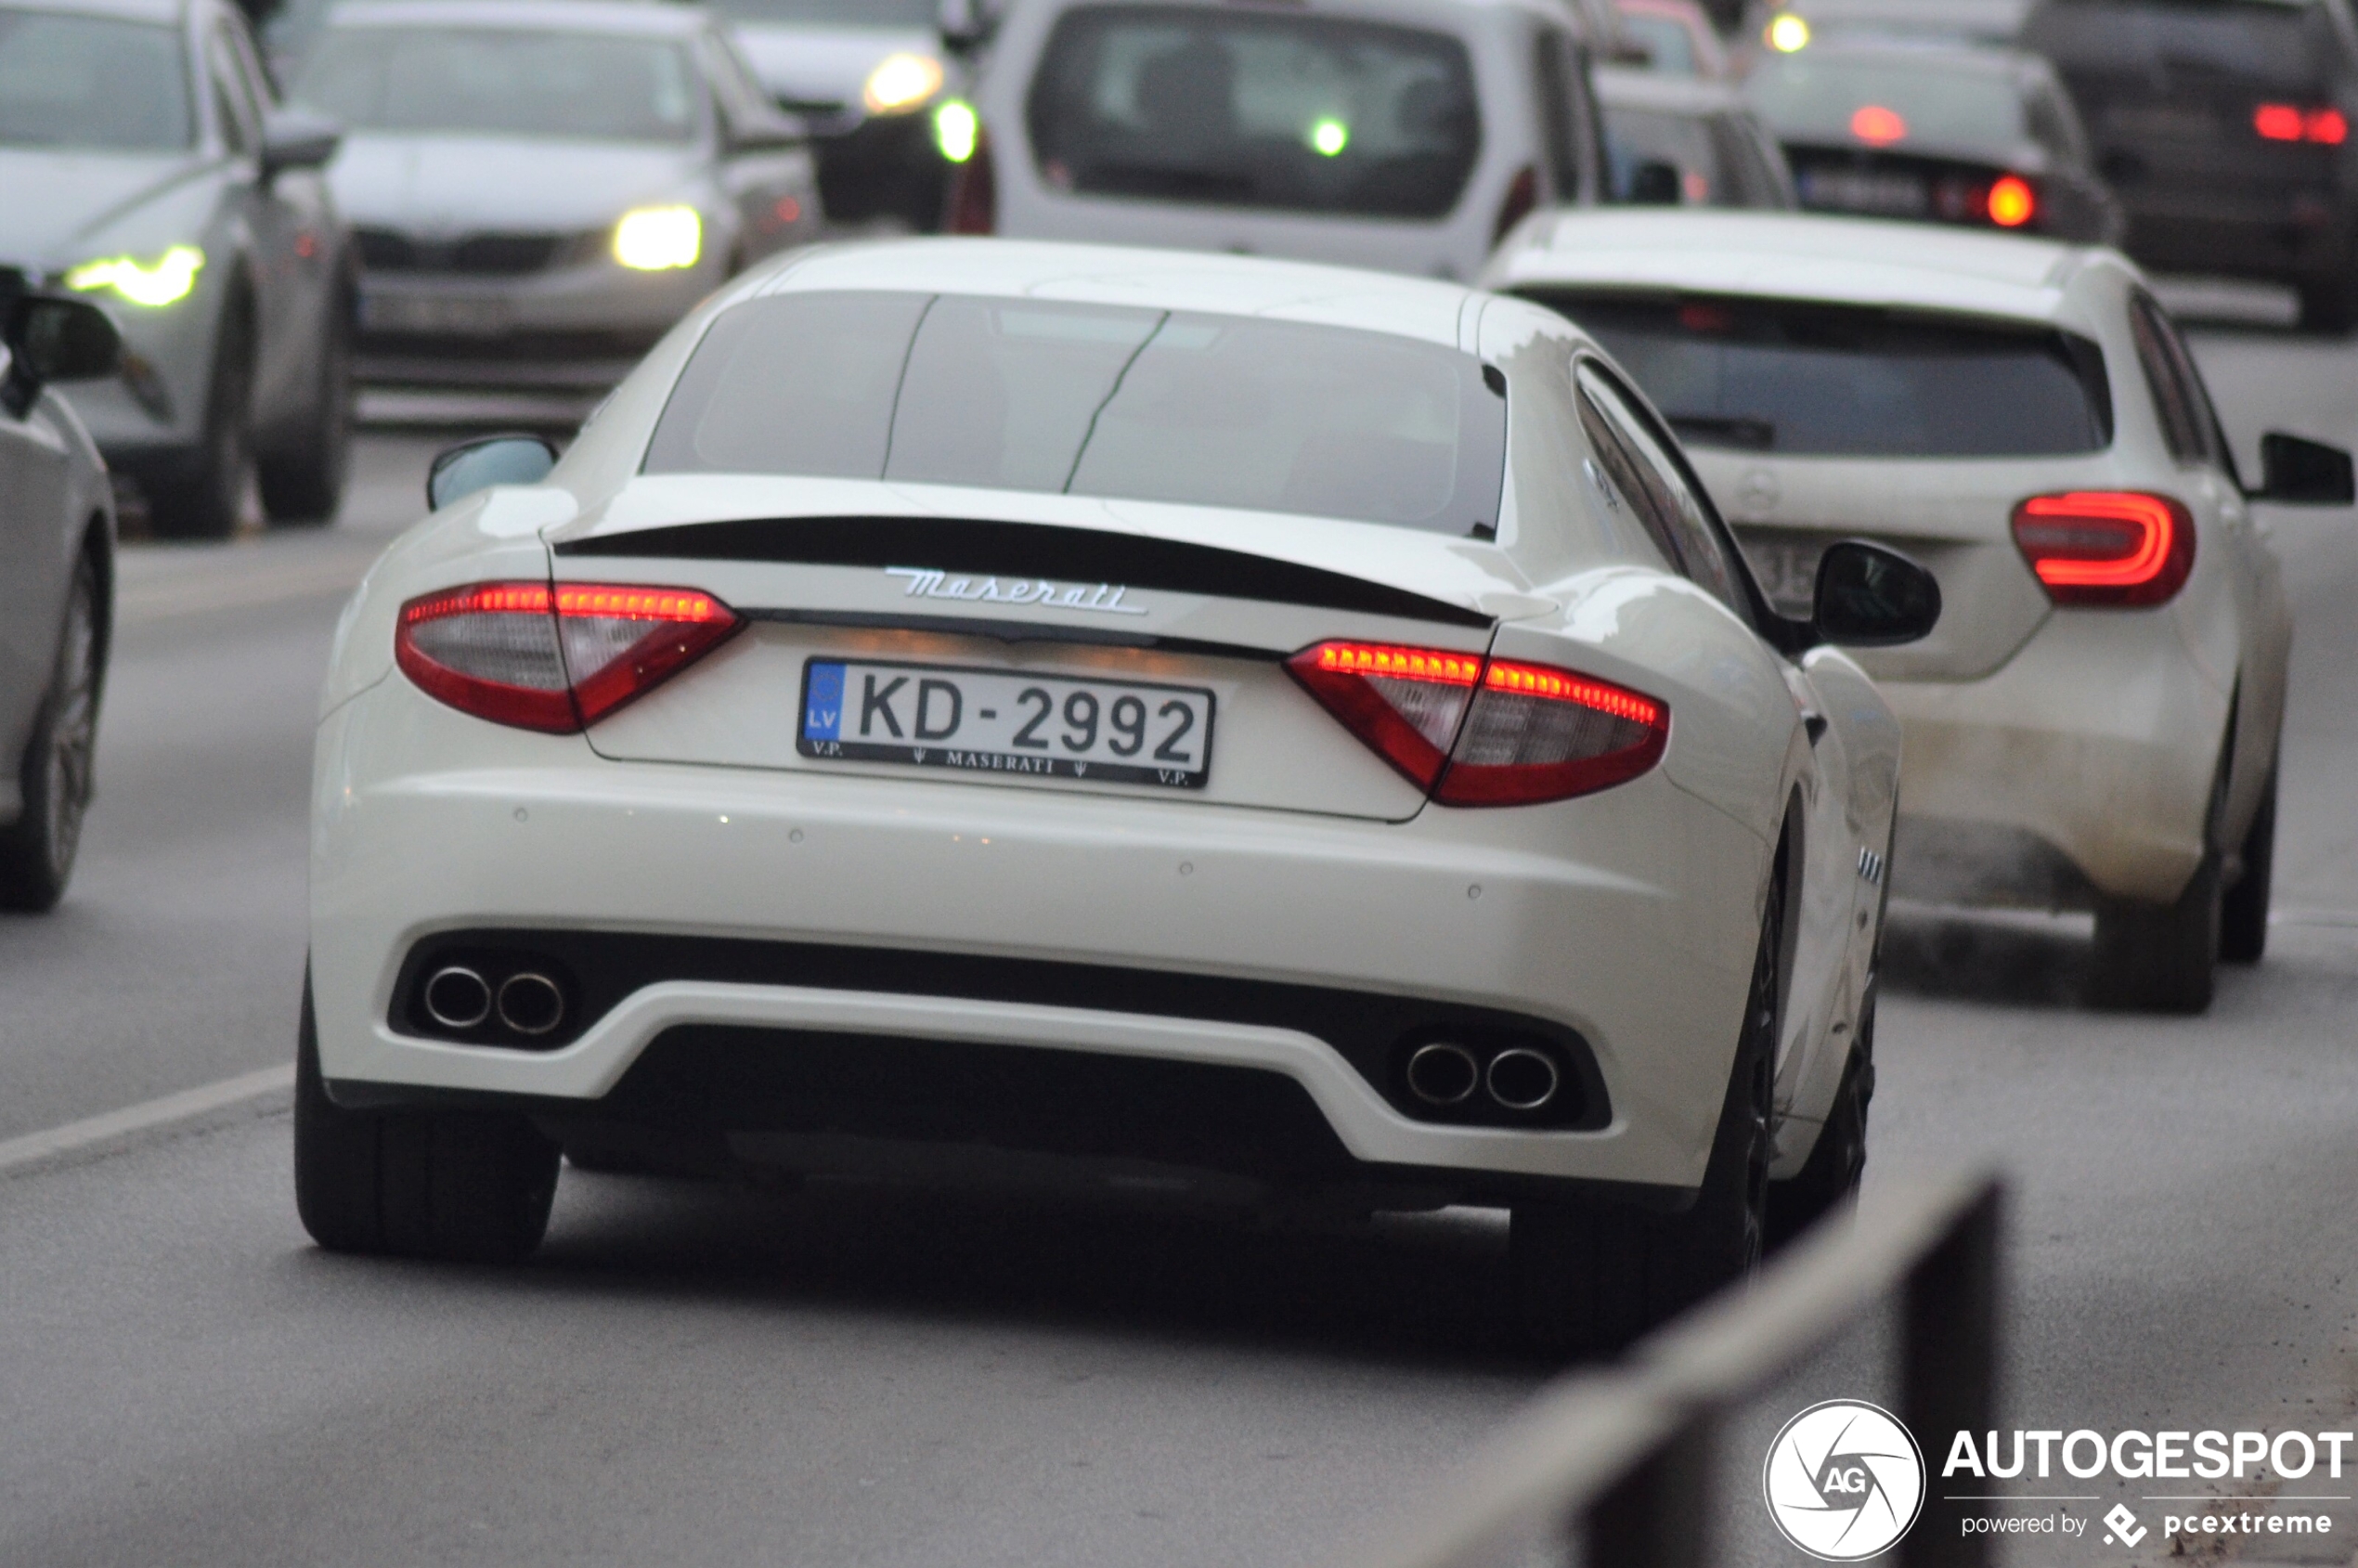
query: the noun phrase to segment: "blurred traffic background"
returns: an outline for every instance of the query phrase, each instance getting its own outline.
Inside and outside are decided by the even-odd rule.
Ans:
[[[114,470],[127,535],[199,539],[331,519],[341,502],[353,431],[431,424],[568,427],[694,302],[753,260],[835,235],[945,230],[1248,251],[1470,279],[1515,224],[1546,206],[1613,203],[1804,208],[2114,243],[2168,280],[2178,308],[2339,335],[2358,312],[2358,41],[2342,0],[1803,0],[1774,8],[1666,0],[1095,6],[1070,0],[723,0],[710,8],[625,0],[246,0],[252,12],[195,0],[7,2],[0,19],[0,266],[107,305],[128,339],[122,376],[71,394]]]

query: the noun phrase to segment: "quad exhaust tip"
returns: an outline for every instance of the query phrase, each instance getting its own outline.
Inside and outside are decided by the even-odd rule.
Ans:
[[[478,971],[460,965],[449,965],[436,971],[427,981],[422,993],[426,1012],[436,1024],[450,1030],[470,1030],[487,1020],[494,1005],[491,989]]]
[[[522,1036],[536,1037],[553,1031],[563,1020],[565,1009],[563,991],[550,977],[534,971],[524,971],[509,977],[498,989],[497,1008],[499,1020],[506,1028]]]
[[[1487,1068],[1486,1082],[1491,1098],[1505,1108],[1520,1111],[1535,1111],[1546,1106],[1557,1095],[1561,1080],[1557,1066],[1543,1053],[1523,1047],[1514,1047],[1496,1053]]]
[[[1455,1043],[1434,1043],[1421,1046],[1409,1057],[1406,1074],[1411,1091],[1427,1103],[1438,1107],[1460,1104],[1472,1095],[1482,1081],[1481,1068],[1471,1052]]]

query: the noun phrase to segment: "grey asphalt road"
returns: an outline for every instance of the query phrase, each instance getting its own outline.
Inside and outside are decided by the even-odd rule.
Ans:
[[[236,1112],[97,1157],[0,1176],[0,1564],[1188,1564],[1315,1562],[1424,1494],[1545,1380],[1507,1332],[1502,1227],[1492,1216],[1448,1214],[1343,1230],[1261,1228],[1135,1210],[916,1198],[836,1186],[785,1194],[567,1174],[545,1251],[509,1272],[358,1263],[311,1250],[292,1213],[283,1113]],[[2124,1019],[2080,1005],[2085,923],[1899,912],[1890,953],[1871,1181],[1993,1161],[2014,1179],[2008,1424],[2064,1428],[2347,1424],[2358,1390],[2352,1352],[2358,964],[2358,518],[2276,518],[2300,618],[2274,949],[2200,1020]],[[343,589],[414,510],[432,437],[376,434],[337,525],[214,548],[131,551],[84,861],[66,906],[45,919],[0,918],[0,1141],[287,1060],[302,962],[304,813],[311,700]],[[2206,331],[2199,350],[2247,455],[2263,427],[2358,438],[2358,348],[2261,331]],[[1871,1393],[1877,1372],[1864,1353],[1829,1392]]]

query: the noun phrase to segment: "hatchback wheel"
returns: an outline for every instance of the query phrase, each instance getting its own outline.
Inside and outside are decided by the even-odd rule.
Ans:
[[[2235,882],[2226,889],[2222,903],[2220,949],[2220,961],[2240,965],[2257,964],[2264,955],[2267,940],[2276,823],[2277,771],[2273,764],[2261,803],[2246,836],[2241,853],[2241,872]]]
[[[2208,853],[2179,898],[2168,905],[2110,899],[2100,901],[2096,913],[2091,990],[2096,1004],[2115,1009],[2194,1015],[2207,1011],[2213,995],[2216,965],[2221,953],[2222,902],[2218,856]]]
[[[22,760],[19,778],[23,810],[16,823],[0,832],[0,908],[35,912],[53,908],[67,887],[92,791],[96,724],[103,674],[97,564],[85,551],[77,564],[70,582],[55,672]]]
[[[1666,1216],[1623,1205],[1555,1203],[1519,1204],[1512,1212],[1509,1251],[1517,1310],[1526,1335],[1539,1350],[1553,1355],[1614,1354],[1650,1329],[1756,1269],[1764,1246],[1768,1214],[1775,1043],[1780,1019],[1779,976],[1784,875],[1781,854],[1756,956],[1734,1062],[1702,1190],[1690,1211]]]
[[[349,306],[340,299],[320,328],[320,345],[311,395],[299,428],[256,460],[257,480],[265,511],[273,523],[324,524],[332,520],[339,508],[346,480],[353,431]]]
[[[315,1241],[330,1251],[476,1263],[512,1263],[532,1252],[545,1235],[558,1173],[558,1148],[522,1116],[492,1112],[358,1111],[334,1106],[322,1085],[311,989],[306,978],[299,1034],[293,1119],[295,1186],[299,1216]]]
[[[159,470],[144,483],[153,530],[162,537],[179,538],[217,539],[228,538],[236,528],[253,466],[252,418],[254,343],[248,316],[243,309],[234,308],[224,317],[216,347],[203,427],[194,450],[173,467]]]

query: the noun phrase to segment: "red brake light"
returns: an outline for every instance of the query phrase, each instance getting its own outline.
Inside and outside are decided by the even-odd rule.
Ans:
[[[2168,497],[2136,492],[2074,492],[2031,498],[2018,505],[2012,523],[2017,544],[2055,604],[2131,607],[2159,604],[2172,598],[2189,577],[2196,554],[2192,516],[2181,503]]]
[[[1512,178],[1497,216],[1494,230],[1493,242],[1495,246],[1536,208],[1539,201],[1538,174],[1532,165],[1524,165]]]
[[[1887,146],[1904,139],[1908,134],[1908,126],[1903,117],[1889,108],[1872,104],[1864,106],[1855,111],[1849,122],[1851,132],[1860,140],[1878,147]]]
[[[2019,227],[2029,222],[2036,213],[2038,203],[2034,188],[2018,175],[2007,175],[1995,181],[1990,188],[1986,201],[1988,216],[1994,225],[2008,228]]]
[[[2341,145],[2347,138],[2349,130],[2348,120],[2339,109],[2327,108],[2313,111],[2304,117],[2302,127],[2303,140],[2325,145]]]
[[[2262,138],[2279,141],[2297,141],[2301,139],[2303,119],[2300,110],[2289,104],[2263,103],[2256,108],[2253,117],[2254,128]]]
[[[995,167],[987,130],[979,130],[972,155],[955,166],[948,197],[944,227],[949,234],[970,236],[990,236],[995,232],[996,214]]]
[[[423,691],[452,706],[495,722],[561,734],[579,731],[650,690],[727,639],[742,622],[725,604],[698,590],[627,585],[494,582],[452,589],[413,600],[403,605],[395,630],[395,663]]]
[[[1667,748],[1668,709],[1656,700],[1603,680],[1548,667],[1432,649],[1349,642],[1325,642],[1305,650],[1288,663],[1296,679],[1358,736],[1441,803],[1460,806],[1527,804],[1566,798],[1625,782],[1652,769]]]
[[[2256,133],[2264,139],[2284,142],[2306,141],[2322,145],[2339,146],[2349,138],[2349,122],[2341,110],[2330,106],[2309,108],[2282,103],[2262,103],[2255,108],[2252,123]]]

